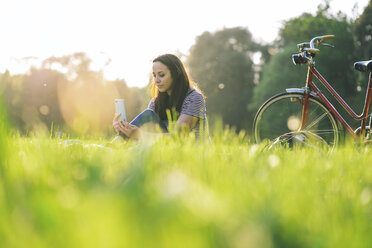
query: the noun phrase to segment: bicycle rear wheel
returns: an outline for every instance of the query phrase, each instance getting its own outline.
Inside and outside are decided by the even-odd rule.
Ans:
[[[297,146],[303,146],[315,148],[327,147],[334,150],[339,141],[340,133],[337,122],[332,114],[320,100],[310,95],[309,98],[309,108],[307,120],[305,127],[299,131],[301,124],[303,103],[304,95],[300,93],[282,93],[271,98],[262,105],[255,116],[253,127],[254,136],[257,143],[263,142],[267,142],[270,147],[281,145],[288,147]]]

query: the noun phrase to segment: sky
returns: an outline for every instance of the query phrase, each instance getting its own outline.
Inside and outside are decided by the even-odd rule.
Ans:
[[[110,80],[124,79],[129,86],[144,87],[148,82],[153,59],[159,55],[166,53],[181,53],[187,55],[191,46],[195,43],[195,38],[205,31],[214,32],[221,29],[240,26],[248,29],[256,41],[271,42],[277,37],[278,31],[284,21],[307,12],[314,14],[322,0],[291,0],[271,1],[263,0],[258,1],[246,0],[129,0],[4,0],[0,4],[0,74],[8,70],[11,74],[24,73],[29,69],[30,65],[39,66],[42,60],[52,56],[62,56],[72,54],[76,52],[85,52],[93,60],[92,69],[103,71],[105,78]],[[331,0],[330,5],[332,13],[343,12],[351,18],[358,17],[370,0]],[[356,3],[358,8],[354,8]]]

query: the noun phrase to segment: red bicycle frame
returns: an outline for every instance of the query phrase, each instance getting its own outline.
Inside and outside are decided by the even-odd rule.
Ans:
[[[327,81],[316,69],[313,65],[309,64],[308,67],[306,85],[305,96],[303,107],[302,120],[301,130],[305,126],[308,112],[309,100],[308,101],[311,88],[333,114],[353,137],[357,140],[361,139],[363,141],[367,120],[372,94],[372,73],[369,74],[369,81],[367,90],[365,100],[363,111],[361,115],[357,115],[354,110],[350,107],[336,91]],[[361,124],[360,135],[358,136],[340,114],[336,109],[313,82],[313,74],[321,82],[348,113],[352,117],[357,120],[362,120]]]

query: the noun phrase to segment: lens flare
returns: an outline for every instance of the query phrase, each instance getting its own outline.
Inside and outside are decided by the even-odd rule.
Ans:
[[[43,105],[39,107],[39,112],[43,115],[48,115],[49,113],[49,107],[47,105]]]
[[[292,116],[288,118],[287,122],[287,126],[289,130],[294,131],[298,130],[300,127],[301,123],[300,119],[296,116]]]
[[[115,86],[111,84],[106,84],[99,82],[94,82],[84,81],[82,82],[76,82],[65,85],[59,85],[58,94],[59,103],[62,115],[66,123],[74,130],[81,133],[101,133],[106,131],[110,128],[114,114],[114,98],[120,98],[119,94]]]

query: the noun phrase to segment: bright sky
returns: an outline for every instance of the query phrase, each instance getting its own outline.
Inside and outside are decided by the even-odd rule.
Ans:
[[[7,69],[12,73],[23,73],[29,68],[31,64],[40,65],[40,61],[51,56],[61,56],[71,54],[75,52],[85,52],[94,60],[93,69],[103,69],[106,79],[125,79],[129,86],[137,86],[141,87],[146,85],[151,71],[151,60],[162,53],[174,53],[178,51],[188,55],[189,48],[194,44],[196,37],[206,31],[213,32],[220,29],[240,26],[248,28],[256,40],[270,42],[276,38],[278,29],[284,20],[298,16],[304,12],[315,13],[318,6],[323,0],[284,0],[278,1],[270,0],[186,0],[182,1],[172,0],[5,0],[0,3],[0,73]],[[367,5],[370,0],[332,0],[330,4],[334,13],[342,11],[352,18],[359,15]],[[358,9],[353,12],[354,4],[358,4]],[[109,64],[104,66],[110,60]]]

